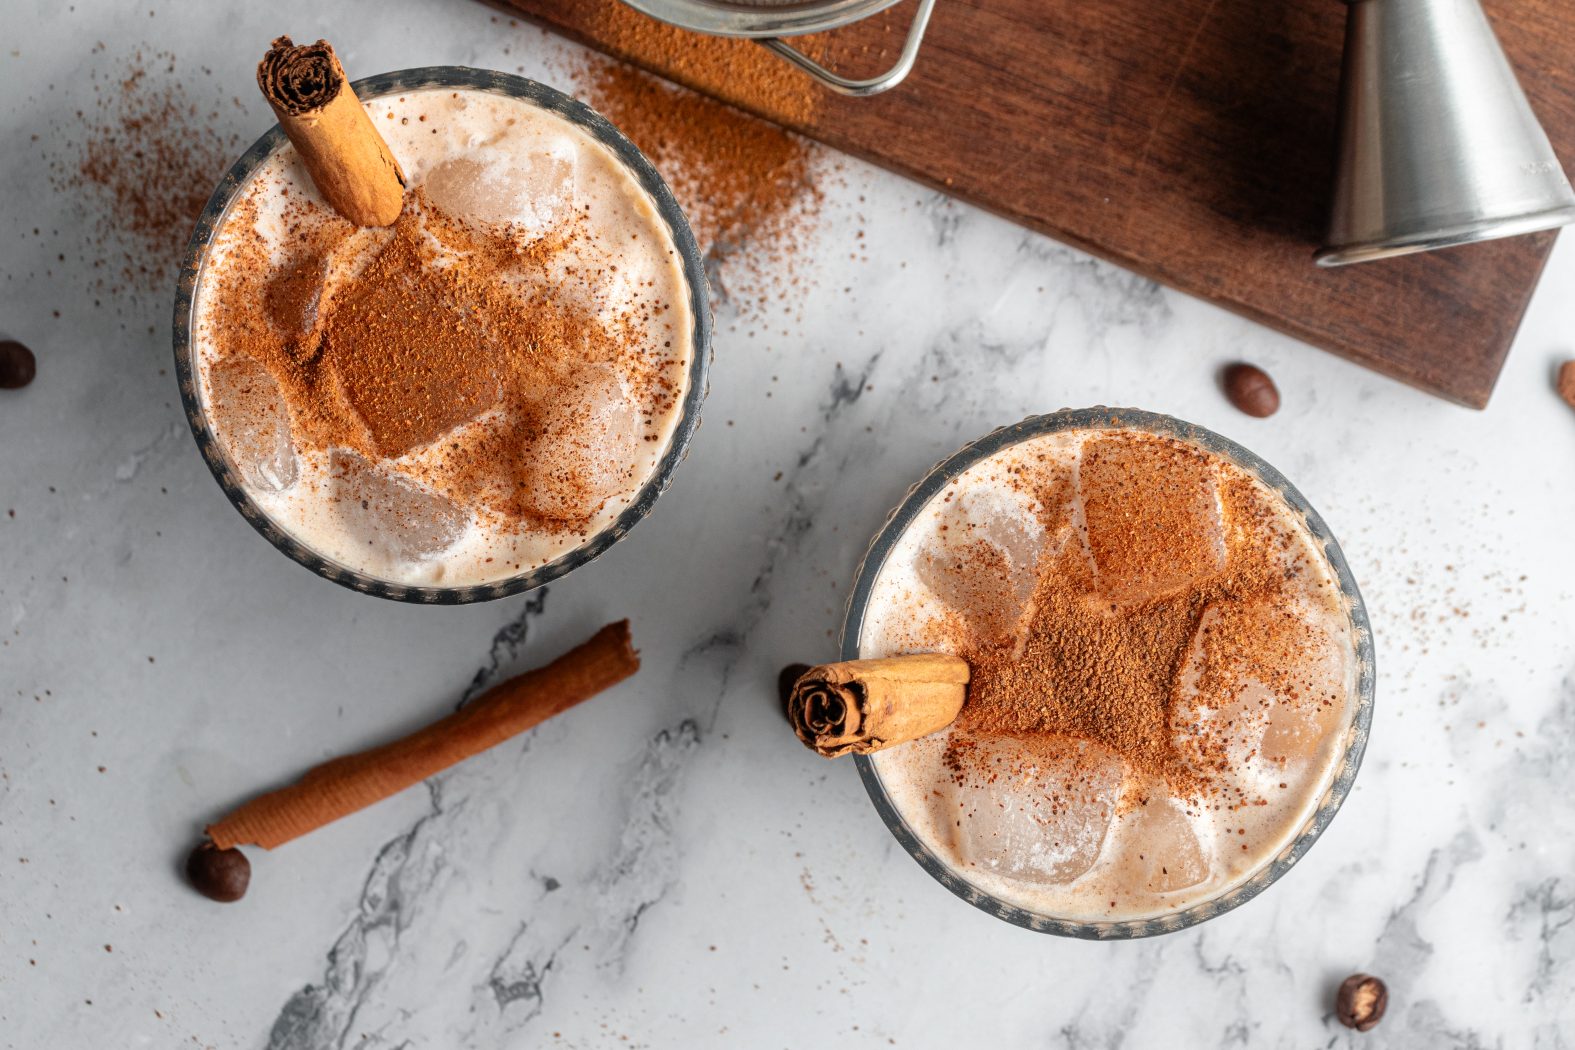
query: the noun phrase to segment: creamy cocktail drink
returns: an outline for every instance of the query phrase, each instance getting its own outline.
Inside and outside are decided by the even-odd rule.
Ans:
[[[353,226],[325,204],[293,148],[285,143],[248,175],[215,232],[195,290],[191,337],[199,403],[244,492],[272,523],[310,551],[368,578],[399,584],[451,587],[501,581],[551,563],[610,529],[671,451],[691,386],[697,323],[684,259],[668,221],[628,164],[582,126],[530,99],[466,86],[441,86],[364,99],[365,108],[403,170],[406,188],[402,213],[390,227]]]
[[[1116,425],[1035,433],[983,457],[939,486],[908,520],[879,565],[856,628],[861,659],[915,652],[951,652],[967,659],[972,675],[962,712],[947,730],[871,755],[878,782],[896,813],[933,857],[967,884],[1027,913],[1085,924],[1166,916],[1227,893],[1261,870],[1303,833],[1347,756],[1361,694],[1363,633],[1333,565],[1302,514],[1254,473],[1190,440]]]

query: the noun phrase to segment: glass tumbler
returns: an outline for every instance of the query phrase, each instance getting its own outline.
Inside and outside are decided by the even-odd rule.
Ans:
[[[649,198],[677,247],[694,324],[687,382],[676,427],[665,451],[628,506],[611,523],[549,563],[493,582],[455,586],[407,584],[362,573],[312,549],[274,522],[250,496],[216,436],[200,393],[193,337],[198,292],[213,241],[256,170],[277,151],[291,147],[278,125],[263,135],[224,175],[201,215],[183,260],[174,311],[174,357],[184,410],[201,453],[228,499],[248,522],[282,553],[327,579],[361,592],[395,600],[434,604],[458,604],[496,599],[545,585],[599,556],[646,516],[670,482],[700,421],[711,354],[711,317],[701,255],[690,227],[668,186],[643,154],[614,126],[584,103],[542,84],[511,74],[445,65],[391,72],[356,81],[352,87],[363,103],[383,97],[435,88],[486,92],[524,100],[569,121],[608,149]]]
[[[1010,446],[1053,432],[1092,430],[1138,430],[1184,441],[1223,458],[1252,474],[1283,500],[1322,549],[1340,589],[1352,629],[1357,667],[1343,751],[1311,814],[1286,845],[1254,871],[1214,896],[1167,914],[1133,920],[1083,921],[1025,910],[981,889],[922,842],[895,806],[881,778],[877,762],[864,754],[855,757],[861,779],[880,817],[908,854],[930,875],[966,902],[1007,922],[1039,932],[1088,939],[1131,939],[1186,929],[1235,908],[1257,896],[1294,866],[1330,823],[1353,786],[1368,739],[1374,701],[1375,669],[1372,635],[1365,607],[1339,546],[1319,515],[1296,489],[1270,465],[1240,445],[1200,427],[1167,416],[1137,410],[1098,407],[1036,416],[997,430],[968,445],[932,469],[907,494],[876,535],[857,572],[841,634],[841,659],[861,658],[861,639],[873,592],[887,558],[927,505],[959,475],[975,464]]]

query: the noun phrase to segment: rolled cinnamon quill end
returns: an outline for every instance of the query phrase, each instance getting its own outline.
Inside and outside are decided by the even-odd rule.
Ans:
[[[259,87],[324,199],[346,219],[360,226],[385,226],[393,224],[402,210],[406,180],[400,166],[355,95],[331,45],[320,39],[313,45],[297,46],[286,35],[276,39],[256,70]]]
[[[404,738],[370,750],[333,759],[306,772],[297,782],[249,801],[205,829],[213,844],[221,850],[248,843],[271,849],[375,803],[537,725],[633,675],[639,669],[639,654],[632,648],[628,620],[605,626],[593,637],[547,665],[499,683],[452,714]]]
[[[834,758],[847,753],[868,754],[936,732],[951,724],[963,707],[970,675],[969,663],[959,657],[942,654],[915,654],[891,658],[834,663],[810,668],[794,685],[787,704],[789,720],[803,744],[825,757]]]

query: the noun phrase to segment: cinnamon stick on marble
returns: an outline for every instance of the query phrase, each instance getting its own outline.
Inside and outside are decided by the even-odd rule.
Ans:
[[[403,171],[354,93],[332,46],[322,39],[311,45],[295,46],[288,36],[279,36],[259,64],[257,74],[258,85],[324,199],[346,219],[360,226],[390,226],[402,211],[405,182]]]
[[[945,729],[957,717],[965,700],[971,669],[963,658],[944,654],[915,654],[883,659],[848,661],[809,668],[794,684],[787,703],[789,720],[803,744],[830,759],[848,753],[867,754]]]
[[[605,626],[593,637],[547,665],[502,682],[450,715],[406,737],[374,749],[333,759],[308,771],[295,783],[251,800],[205,829],[210,840],[220,850],[251,843],[270,850],[342,817],[354,813],[531,728],[631,676],[639,669],[639,654],[632,648],[628,620]]]

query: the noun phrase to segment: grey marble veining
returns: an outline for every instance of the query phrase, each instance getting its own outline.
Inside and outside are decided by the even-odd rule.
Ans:
[[[559,84],[570,46],[469,0],[242,8],[195,3],[20,2],[1,9],[0,333],[39,351],[40,379],[0,409],[0,1048],[211,1046],[295,1050],[561,1046],[1446,1047],[1563,1048],[1575,1044],[1575,808],[1567,788],[1575,757],[1575,417],[1549,390],[1552,364],[1575,352],[1575,247],[1557,249],[1487,412],[1448,406],[899,179],[823,154],[836,172],[789,311],[761,316],[720,300],[711,395],[689,457],[652,515],[602,558],[541,592],[462,610],[404,607],[344,591],[285,561],[234,514],[188,439],[169,371],[168,292],[154,284],[103,292],[97,204],[50,181],[72,159],[74,116],[137,50],[173,52],[192,90],[219,98],[218,133],[247,143],[269,122],[249,80],[256,55],[277,32],[342,41],[352,73],[452,62],[517,71]],[[1378,644],[1379,693],[1371,743],[1356,789],[1327,834],[1289,876],[1245,907],[1187,932],[1133,944],[1072,943],[1011,928],[958,902],[903,855],[869,806],[853,770],[800,749],[776,712],[775,675],[784,662],[830,656],[853,569],[885,514],[930,465],[985,431],[1033,412],[1097,403],[1139,405],[1208,425],[1259,452],[1301,487],[1340,538],[1370,607]],[[414,727],[626,615],[645,665],[632,682],[381,805],[257,860],[246,901],[224,908],[192,896],[177,870],[203,820],[316,761]],[[1213,385],[1217,366],[1241,356],[1265,365],[1282,385],[1284,409],[1267,422],[1235,414]],[[1340,1029],[1330,1014],[1334,986],[1356,968],[1391,982],[1390,1018],[1366,1037]]]

